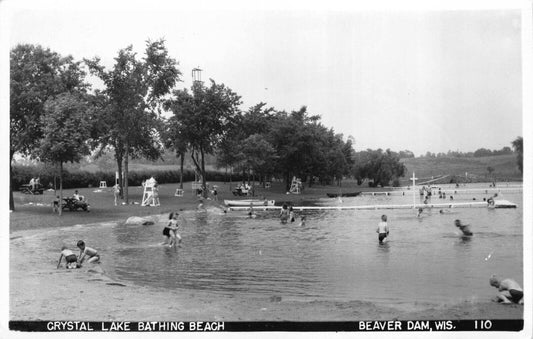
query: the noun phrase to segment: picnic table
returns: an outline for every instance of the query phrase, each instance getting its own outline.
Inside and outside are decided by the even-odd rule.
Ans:
[[[42,185],[38,184],[36,185],[24,184],[20,186],[19,189],[23,194],[33,194],[31,195],[39,194],[43,194],[44,189],[43,189]]]
[[[90,207],[90,205],[85,201],[79,200],[75,198],[71,197],[64,197],[63,200],[62,208],[63,210],[67,209],[71,211],[76,211],[79,209],[86,211],[89,211]]]

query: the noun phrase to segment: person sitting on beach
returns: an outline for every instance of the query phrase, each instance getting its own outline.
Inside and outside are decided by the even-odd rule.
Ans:
[[[82,264],[86,256],[88,257],[87,262],[88,263],[98,262],[100,260],[100,256],[95,249],[86,246],[83,240],[79,240],[77,243],[77,247],[80,249],[80,253],[78,259],[79,259],[79,263]]]
[[[61,255],[58,261],[57,268],[59,268],[63,257],[65,258],[66,263],[66,267],[67,269],[72,268],[77,268],[81,267],[81,265],[77,260],[77,256],[70,250],[65,246],[62,246],[61,251]]]
[[[381,216],[381,220],[378,224],[378,226],[376,230],[376,233],[378,233],[378,239],[380,244],[382,243],[389,234],[389,230],[387,222],[387,218],[386,214]]]
[[[203,202],[203,199],[199,199],[199,205],[197,206],[197,210],[200,211],[206,211],[206,209]]]
[[[520,285],[514,280],[509,278],[505,279],[501,279],[493,274],[489,280],[491,286],[496,287],[501,292],[498,296],[494,298],[495,301],[506,304],[515,303],[523,305],[523,291]]]
[[[73,195],[73,199],[77,200],[78,201],[83,201],[84,199],[84,197],[80,195],[79,194],[78,190],[75,190],[74,194]]]
[[[280,212],[280,219],[281,223],[286,223],[289,217],[289,212],[287,204],[284,203]]]
[[[460,220],[458,219],[456,219],[455,222],[455,226],[459,228],[462,231],[463,235],[468,236],[472,236],[473,234],[470,229],[468,224],[462,224]]]

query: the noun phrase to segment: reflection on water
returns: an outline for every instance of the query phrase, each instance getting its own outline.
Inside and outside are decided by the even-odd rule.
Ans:
[[[162,225],[143,226],[119,225],[111,227],[66,229],[60,232],[61,241],[84,239],[88,245],[99,249],[110,275],[118,279],[140,284],[171,289],[207,290],[223,294],[247,293],[260,296],[282,295],[284,299],[366,300],[375,302],[442,301],[448,302],[476,298],[489,299],[494,293],[488,283],[491,273],[498,273],[522,281],[522,208],[491,210],[483,208],[460,208],[448,210],[444,214],[437,211],[425,211],[423,218],[417,218],[414,210],[309,211],[296,213],[307,217],[306,226],[299,226],[299,218],[295,223],[281,224],[277,218],[277,212],[256,211],[257,219],[246,218],[246,212],[231,212],[225,215],[211,213],[183,212],[189,223],[181,230],[182,248],[170,248],[158,245],[163,241]],[[412,196],[343,198],[343,205],[412,203]],[[382,214],[387,214],[390,231],[388,241],[380,245],[377,238],[376,228]],[[457,218],[471,225],[474,237],[462,237],[453,222]],[[508,194],[505,198],[516,203],[521,203],[521,194]]]

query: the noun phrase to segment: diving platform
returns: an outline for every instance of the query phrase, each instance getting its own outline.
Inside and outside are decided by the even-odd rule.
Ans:
[[[302,211],[307,210],[371,210],[394,209],[416,209],[420,208],[425,209],[430,209],[467,208],[482,207],[489,208],[489,203],[481,201],[474,201],[472,202],[442,203],[428,204],[402,204],[380,205],[366,205],[344,206],[292,206],[294,210]],[[490,207],[491,208],[516,208],[517,205],[506,200],[495,200],[494,205]],[[262,206],[264,207],[254,206],[254,210],[280,210],[282,206]],[[231,206],[226,209],[236,211],[249,209],[249,207],[241,206]]]

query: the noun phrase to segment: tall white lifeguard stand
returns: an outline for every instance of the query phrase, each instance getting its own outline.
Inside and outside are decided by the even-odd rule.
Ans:
[[[142,201],[141,206],[160,206],[157,187],[156,186],[157,182],[156,181],[152,176],[150,179],[146,180],[144,187],[143,197]]]
[[[293,177],[291,185],[289,192],[295,194],[300,194],[302,186],[301,179],[294,177]]]

